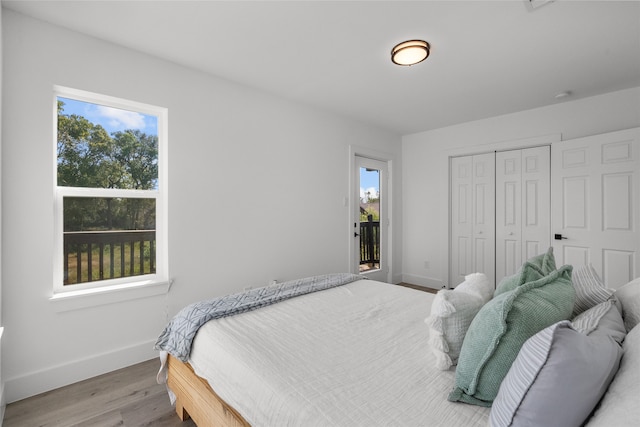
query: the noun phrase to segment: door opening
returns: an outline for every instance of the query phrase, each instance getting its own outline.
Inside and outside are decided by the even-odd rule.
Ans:
[[[388,222],[387,215],[387,163],[363,157],[355,156],[356,174],[356,192],[355,196],[357,206],[354,206],[353,236],[355,241],[354,248],[354,271],[367,276],[375,280],[388,281],[387,253],[387,226]]]

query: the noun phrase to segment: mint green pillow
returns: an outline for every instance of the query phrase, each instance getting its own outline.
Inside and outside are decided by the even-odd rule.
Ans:
[[[538,279],[531,275],[531,269],[534,269],[535,273],[540,275],[545,276],[556,270],[555,258],[553,252],[553,247],[549,247],[549,249],[544,253],[533,257],[526,261],[516,274],[503,278],[497,286],[493,296],[495,297],[502,293],[515,289],[516,287],[533,280]],[[528,270],[523,267],[527,265],[531,268]]]
[[[459,401],[482,406],[490,406],[497,394],[501,383],[526,340],[543,329],[559,321],[569,319],[573,310],[575,294],[571,281],[572,266],[565,266],[545,276],[541,276],[537,267],[533,264],[525,263],[521,277],[538,278],[520,285],[513,290],[502,293],[484,305],[475,317],[468,330],[461,349],[455,379],[455,387],[448,397],[449,401]]]
[[[528,260],[528,262],[540,268],[544,275],[547,275],[556,270],[556,266],[555,259],[553,252],[553,247],[549,247],[546,253],[535,256]]]

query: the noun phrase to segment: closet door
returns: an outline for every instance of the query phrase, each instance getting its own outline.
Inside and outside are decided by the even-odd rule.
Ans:
[[[521,150],[496,152],[496,285],[504,276],[513,275],[522,263],[521,247],[522,243],[521,226],[521,208],[522,204],[521,193],[522,184],[521,171]]]
[[[473,264],[471,273],[476,272],[484,273],[492,284],[495,279],[495,153],[489,153],[473,156],[473,241]]]
[[[553,178],[554,232],[561,236],[561,240],[554,240],[554,253],[558,265],[567,264],[578,266],[591,263],[608,287],[615,288],[626,283],[640,274],[640,128],[587,137],[553,144]]]
[[[462,282],[465,276],[472,271],[472,243],[473,225],[472,218],[473,212],[472,207],[472,172],[473,156],[451,158],[450,167],[450,196],[451,210],[450,263],[449,286],[452,287]]]
[[[551,243],[550,214],[550,146],[500,152],[496,154],[496,284],[505,276],[514,275],[524,261],[547,250]]]
[[[486,274],[493,282],[495,265],[494,260],[494,232],[495,159],[494,152],[480,155],[452,158],[450,168],[451,198],[451,244],[449,284],[452,288],[463,281],[465,276],[471,273],[480,272]]]

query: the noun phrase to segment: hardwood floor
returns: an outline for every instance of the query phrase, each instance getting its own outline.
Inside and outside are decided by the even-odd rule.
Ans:
[[[7,405],[2,427],[18,426],[23,427],[46,427],[97,426],[101,427],[122,426],[192,427],[196,425],[190,420],[181,422],[170,403],[165,386],[156,383],[156,375],[159,368],[159,359],[154,359],[109,373]]]
[[[436,294],[438,290],[430,288],[422,286],[410,284],[408,283],[402,282],[397,284],[400,286],[403,286],[422,291]]]

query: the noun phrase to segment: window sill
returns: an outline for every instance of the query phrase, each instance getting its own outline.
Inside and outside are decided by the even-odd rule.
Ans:
[[[87,289],[78,291],[63,292],[55,294],[49,299],[52,303],[56,312],[64,312],[127,301],[159,295],[166,294],[169,288],[169,281],[163,281],[153,282],[149,281],[146,281],[102,288]]]

